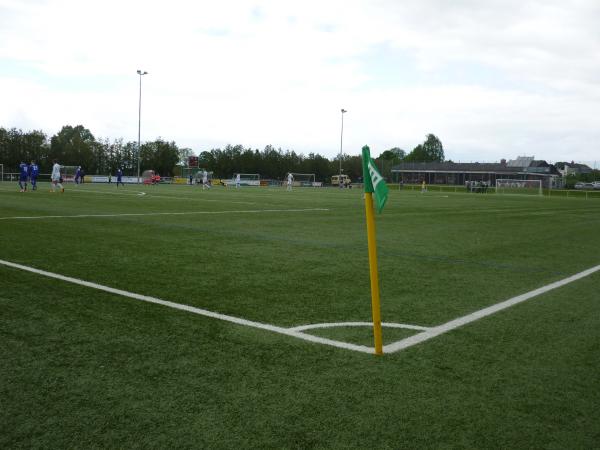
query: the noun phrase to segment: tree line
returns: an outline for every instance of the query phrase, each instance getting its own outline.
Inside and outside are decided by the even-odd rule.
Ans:
[[[317,180],[324,181],[341,171],[355,181],[362,177],[362,156],[342,154],[330,159],[315,153],[303,154],[288,149],[284,150],[268,145],[262,150],[249,148],[239,145],[230,145],[196,153],[191,149],[178,147],[176,142],[159,138],[141,143],[139,157],[140,171],[151,169],[164,176],[177,176],[181,174],[181,168],[187,166],[188,156],[198,156],[199,166],[213,172],[215,177],[229,177],[236,173],[259,173],[262,178],[282,179],[287,172],[315,173]],[[0,163],[4,164],[4,172],[16,172],[20,162],[37,161],[42,173],[50,172],[53,159],[63,165],[82,166],[86,174],[114,174],[118,168],[122,168],[125,175],[136,175],[138,162],[137,141],[126,142],[122,139],[96,138],[90,130],[81,125],[74,126],[66,125],[57,133],[50,137],[40,130],[26,131],[14,128],[8,129],[0,127]],[[444,161],[443,143],[434,135],[428,134],[423,144],[419,144],[409,153],[397,147],[386,150],[375,159],[385,178],[391,178],[391,168],[400,162],[431,161]]]

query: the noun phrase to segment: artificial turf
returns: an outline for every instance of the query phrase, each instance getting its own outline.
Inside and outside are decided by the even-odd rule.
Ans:
[[[158,306],[0,266],[0,447],[5,448],[187,448],[591,448],[600,446],[600,430],[596,419],[600,410],[600,272],[401,352],[380,357],[320,345]],[[200,190],[185,186],[127,187],[92,185],[69,187],[63,196],[44,191],[22,194],[0,184],[0,259],[241,317],[282,326],[330,322],[369,321],[370,311],[364,212],[359,190],[308,189],[289,192],[265,188]],[[384,213],[377,217],[383,321],[430,326],[439,324],[599,264],[600,201],[584,199],[392,191]],[[312,334],[368,345],[366,329],[311,330]],[[38,219],[1,219],[10,217],[101,215],[105,217],[69,217]],[[388,339],[403,338],[407,330],[393,330]]]

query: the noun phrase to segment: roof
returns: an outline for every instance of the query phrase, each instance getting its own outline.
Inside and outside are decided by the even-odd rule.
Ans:
[[[401,163],[391,168],[392,172],[442,172],[451,173],[455,172],[462,173],[468,172],[475,173],[502,173],[506,174],[527,173],[550,174],[559,174],[554,166],[540,160],[531,165],[531,167],[510,166],[500,163],[465,163],[443,162],[435,162]]]
[[[513,160],[508,161],[507,166],[510,167],[529,167],[534,160],[534,156],[520,156]]]
[[[588,165],[584,164],[569,162],[558,162],[554,165],[561,170],[564,170],[565,166],[568,166],[569,169],[575,170],[580,173],[590,173],[593,171],[592,170]]]
[[[429,171],[452,172],[507,172],[514,173],[518,168],[511,167],[498,163],[465,163],[443,162],[428,162],[426,163],[420,162],[414,163],[401,163],[393,167],[391,171]]]

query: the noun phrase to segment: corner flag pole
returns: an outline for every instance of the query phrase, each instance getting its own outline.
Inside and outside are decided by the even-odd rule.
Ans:
[[[374,215],[374,206],[380,214],[388,198],[388,189],[384,180],[377,168],[375,162],[370,156],[370,150],[368,146],[362,147],[362,155],[365,201],[365,205],[367,229],[369,262],[372,308],[372,313],[375,348],[375,353],[379,355],[383,354],[382,332],[377,261],[376,234]],[[373,200],[373,195],[375,198],[375,203]]]
[[[382,331],[380,307],[380,299],[378,277],[377,257],[376,238],[376,234],[372,193],[368,191],[365,195],[366,220],[367,226],[368,248],[370,277],[372,312],[373,326],[375,346],[375,353],[379,355],[383,354],[382,337]]]

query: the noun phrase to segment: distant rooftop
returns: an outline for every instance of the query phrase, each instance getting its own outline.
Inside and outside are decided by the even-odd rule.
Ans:
[[[520,156],[513,160],[509,160],[507,164],[508,167],[529,167],[534,160],[536,158],[533,156]]]

